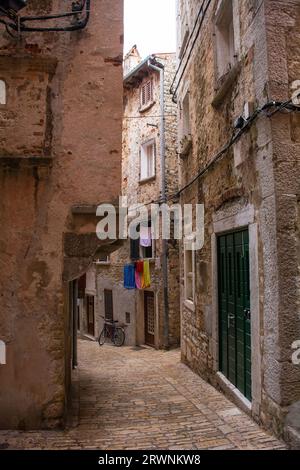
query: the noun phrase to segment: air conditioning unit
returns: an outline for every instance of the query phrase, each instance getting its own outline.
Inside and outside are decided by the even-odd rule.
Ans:
[[[15,12],[17,12],[26,6],[27,2],[27,0],[0,0],[0,7],[1,7],[6,10],[12,10]]]

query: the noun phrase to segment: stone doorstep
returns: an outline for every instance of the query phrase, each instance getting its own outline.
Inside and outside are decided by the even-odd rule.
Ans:
[[[78,332],[78,338],[83,340],[87,340],[95,342],[97,341],[97,338],[91,335],[86,333],[82,333]]]
[[[250,401],[245,397],[242,394],[221,372],[217,372],[216,376],[217,378],[217,383],[225,395],[226,396],[245,413],[252,418],[252,405]]]

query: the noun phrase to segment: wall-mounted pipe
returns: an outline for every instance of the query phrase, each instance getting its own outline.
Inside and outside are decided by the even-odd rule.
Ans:
[[[165,84],[165,74],[164,65],[156,61],[155,58],[150,58],[148,62],[148,66],[160,74],[160,146],[161,176],[161,198],[163,203],[167,203],[166,190],[166,180],[165,151],[165,92],[164,88]],[[169,307],[168,284],[168,240],[162,239],[162,262],[163,284],[164,312],[164,320],[163,324],[164,338],[164,346],[167,350],[169,347]]]

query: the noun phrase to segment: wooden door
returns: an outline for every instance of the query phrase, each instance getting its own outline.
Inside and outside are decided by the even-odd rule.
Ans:
[[[144,310],[145,332],[145,343],[148,345],[153,347],[155,344],[155,312],[154,297],[154,293],[149,291],[145,291],[144,294]]]
[[[250,295],[249,254],[249,239],[248,230],[246,230],[219,236],[218,243],[219,290],[219,317],[220,371],[251,401],[251,328]]]
[[[86,297],[87,313],[87,324],[88,334],[92,335],[93,337],[95,334],[95,321],[94,302],[94,296],[88,296]]]
[[[105,289],[104,292],[104,299],[105,315],[105,319],[108,321],[113,321],[114,317],[113,312],[113,294],[112,290]]]

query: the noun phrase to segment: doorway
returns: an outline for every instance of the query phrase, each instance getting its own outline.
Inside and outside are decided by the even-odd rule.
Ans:
[[[105,320],[111,322],[113,322],[114,318],[113,311],[113,291],[109,289],[104,289],[104,300],[105,316]]]
[[[87,309],[86,307],[87,319],[87,330],[89,335],[94,336],[95,336],[95,311],[94,304],[95,304],[94,300],[94,296],[87,295],[86,298],[86,303]]]
[[[155,310],[154,293],[149,291],[144,291],[144,313],[145,335],[145,344],[150,345],[148,346],[155,347]]]
[[[248,229],[236,232],[230,233],[218,237],[218,278],[219,300],[219,358],[220,370],[235,387],[250,401],[252,397],[251,388],[251,325],[250,292],[249,253],[249,236]]]

